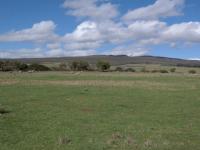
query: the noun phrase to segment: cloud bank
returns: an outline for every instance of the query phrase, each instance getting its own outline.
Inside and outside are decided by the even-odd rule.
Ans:
[[[0,42],[29,42],[36,43],[37,47],[34,49],[6,50],[0,50],[0,57],[4,58],[7,57],[16,58],[27,57],[39,57],[72,56],[81,56],[99,54],[107,54],[118,55],[123,54],[131,56],[136,56],[143,55],[149,52],[151,46],[162,44],[167,44],[173,47],[179,44],[191,44],[200,43],[200,22],[184,22],[170,25],[162,20],[165,18],[183,15],[183,9],[185,5],[185,0],[156,0],[155,3],[148,6],[131,10],[124,14],[119,14],[118,5],[110,3],[109,1],[99,0],[65,0],[62,6],[66,11],[66,15],[70,15],[81,20],[80,24],[76,27],[74,31],[61,36],[55,33],[56,25],[53,21],[42,21],[33,25],[32,27],[18,31],[13,31],[0,35]],[[106,45],[112,45],[113,48],[106,51],[97,51]]]

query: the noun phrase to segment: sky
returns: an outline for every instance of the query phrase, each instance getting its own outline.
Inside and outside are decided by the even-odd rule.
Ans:
[[[200,60],[200,0],[13,0],[0,0],[0,58],[30,58],[53,57],[76,56],[99,55],[122,55],[135,56],[148,55],[168,57]]]

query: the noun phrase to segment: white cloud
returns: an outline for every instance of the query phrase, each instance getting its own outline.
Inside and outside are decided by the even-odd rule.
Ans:
[[[189,60],[195,60],[200,61],[200,58],[189,58]]]
[[[107,52],[103,54],[114,55],[121,55],[136,56],[140,56],[146,54],[149,50],[146,48],[140,47],[136,47],[138,46],[131,44],[133,45],[122,45],[115,48],[108,52]]]
[[[140,19],[151,20],[168,17],[177,16],[182,14],[181,12],[181,8],[183,8],[184,4],[184,0],[157,0],[154,4],[144,7],[129,11],[128,13],[123,16],[123,20],[127,21],[128,22],[132,22],[132,21]]]
[[[177,47],[181,44],[194,43],[200,43],[200,22],[187,22],[169,25],[165,22],[159,20],[160,18],[181,15],[181,9],[184,5],[184,0],[158,0],[153,4],[149,6],[136,9],[130,11],[123,16],[122,19],[117,18],[118,13],[117,7],[106,0],[65,0],[64,6],[67,10],[67,14],[83,19],[81,23],[71,33],[67,33],[63,36],[60,36],[55,33],[56,24],[52,21],[44,21],[34,24],[31,28],[15,31],[0,35],[0,42],[24,42],[28,41],[39,44],[35,47],[46,47],[44,48],[26,49],[2,51],[0,50],[1,57],[44,57],[67,56],[81,56],[99,54],[105,54],[137,56],[146,54],[153,45],[168,44],[172,47]],[[115,48],[104,53],[95,51],[107,44],[112,44]]]
[[[37,48],[33,49],[25,49],[9,50],[0,50],[0,58],[40,58],[46,56],[43,54],[43,50],[40,48]]]
[[[58,38],[54,31],[56,27],[55,23],[52,21],[42,21],[42,22],[34,24],[32,27],[32,28],[25,29],[18,31],[14,31],[1,35],[0,36],[0,42],[7,42],[12,41],[21,42],[25,41],[38,42],[43,42],[56,40]]]
[[[162,36],[163,40],[167,41],[180,42],[184,42],[184,43],[188,42],[195,43],[200,43],[200,22],[186,22],[184,23],[176,24],[169,26],[164,32],[163,30]]]
[[[72,16],[84,18],[85,17],[96,20],[101,20],[110,19],[115,17],[119,14],[118,13],[116,6],[110,3],[104,1],[104,3],[98,5],[99,2],[100,4],[100,1],[96,0],[65,0],[64,5],[63,3],[64,8],[71,9],[67,11],[68,16],[69,15],[73,15]]]
[[[95,41],[99,40],[101,35],[100,34],[100,33],[97,28],[97,24],[95,22],[89,21],[85,21],[87,22],[84,22],[79,25],[78,26],[75,31],[71,33],[67,33],[65,36],[63,40],[68,41],[86,42],[89,41]]]

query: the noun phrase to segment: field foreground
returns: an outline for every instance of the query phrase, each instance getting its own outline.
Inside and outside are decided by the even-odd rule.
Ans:
[[[200,94],[200,75],[166,74],[167,75],[155,74],[123,73],[77,73],[47,72],[45,73],[35,73],[31,74],[25,73],[20,74],[18,73],[0,73],[0,108],[6,109],[6,113],[0,114],[0,149],[5,150],[90,150],[200,150]]]

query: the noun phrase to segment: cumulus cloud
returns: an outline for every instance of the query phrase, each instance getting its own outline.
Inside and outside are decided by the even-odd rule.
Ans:
[[[101,4],[97,4],[101,2],[97,0],[65,0],[63,7],[69,9],[66,14],[71,15],[77,17],[86,18],[84,17],[96,20],[101,20],[110,19],[115,17],[119,14],[118,13],[116,5],[110,4],[112,3],[105,2]]]
[[[45,56],[43,50],[40,48],[28,49],[22,48],[24,49],[12,50],[0,50],[0,58],[40,58]]]
[[[176,24],[169,26],[164,32],[163,30],[162,36],[163,40],[177,42],[187,42],[196,43],[200,43],[200,22],[186,22],[184,23]]]
[[[90,21],[86,21],[84,22],[79,25],[78,26],[75,31],[71,33],[67,33],[64,38],[65,41],[69,41],[72,42],[70,41],[82,42],[95,41],[99,40],[101,35],[100,34],[100,33],[97,28],[97,24],[94,22]]]
[[[0,57],[48,57],[71,56],[82,56],[98,54],[126,55],[133,56],[143,55],[149,52],[149,51],[153,45],[168,44],[172,47],[176,47],[180,43],[200,43],[200,22],[186,22],[169,25],[164,20],[160,21],[161,18],[163,18],[181,15],[184,4],[184,0],[157,0],[154,4],[144,7],[128,11],[124,16],[123,13],[121,18],[118,16],[119,12],[116,5],[110,3],[109,0],[65,0],[63,6],[66,10],[67,15],[71,15],[82,19],[80,24],[76,27],[74,31],[67,33],[63,36],[60,36],[55,33],[56,24],[52,21],[44,21],[34,24],[31,28],[10,32],[0,35],[0,42],[25,42],[27,41],[37,43],[41,48],[30,49],[10,50],[6,51],[0,50]],[[105,45],[112,45],[113,49],[103,52],[98,51]]]
[[[127,21],[128,22],[140,19],[151,20],[153,20],[161,18],[176,16],[181,15],[182,13],[181,11],[184,5],[184,0],[158,0],[152,5],[151,5],[144,7],[129,11],[128,13],[123,16],[123,20]]]
[[[14,31],[1,35],[0,36],[0,42],[16,41],[17,42],[31,41],[34,42],[41,42],[52,41],[58,38],[54,31],[56,27],[55,23],[52,21],[42,21],[42,22],[34,24],[31,28],[25,29],[18,31]]]
[[[135,45],[123,45],[119,46],[115,48],[110,51],[105,53],[106,54],[117,55],[121,55],[136,56],[140,56],[146,54],[148,51],[148,49],[143,47],[138,47]]]

